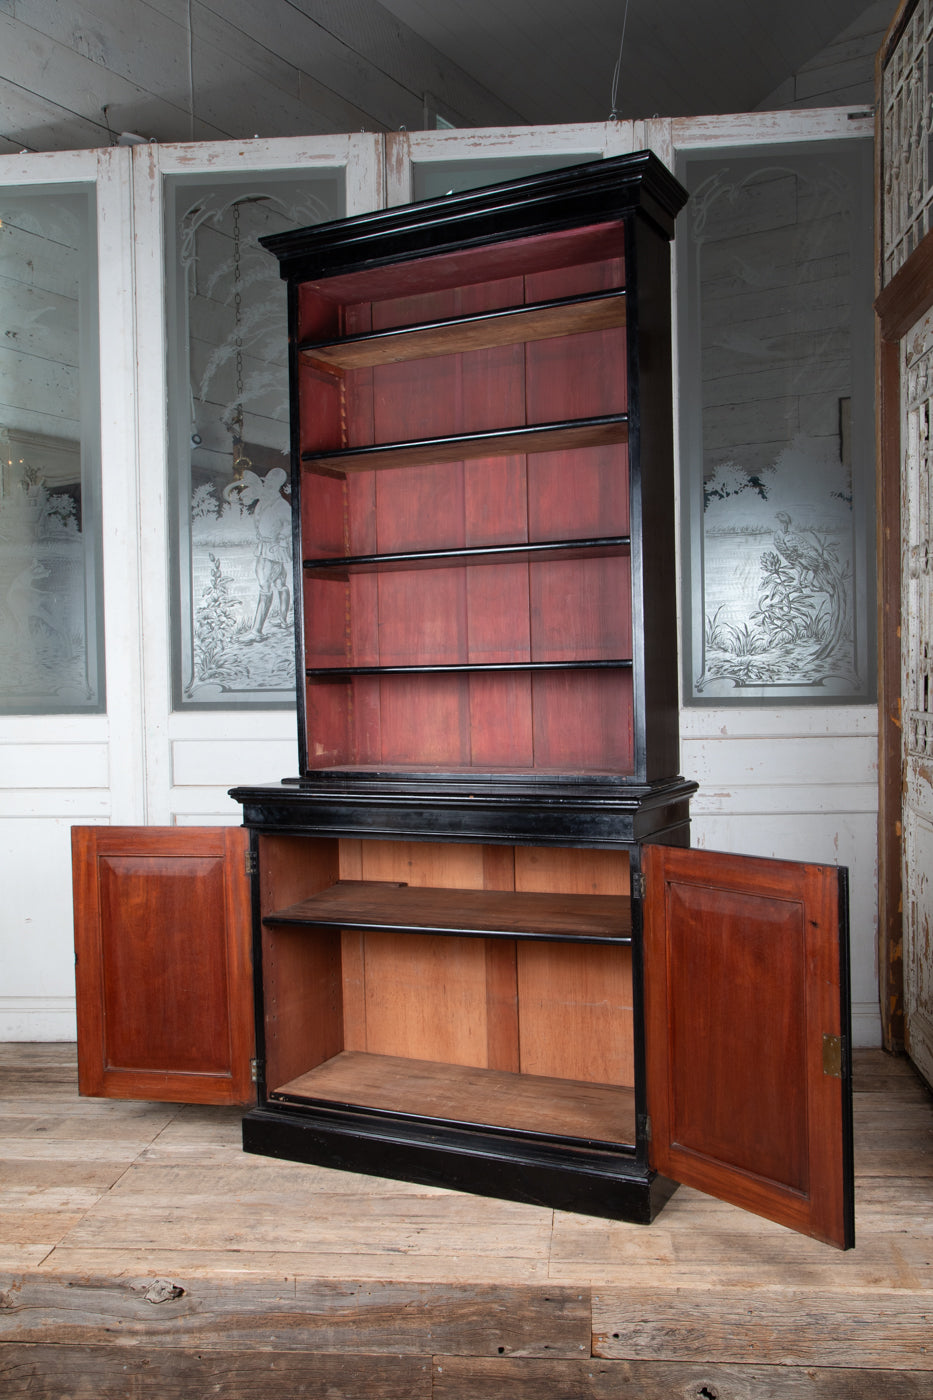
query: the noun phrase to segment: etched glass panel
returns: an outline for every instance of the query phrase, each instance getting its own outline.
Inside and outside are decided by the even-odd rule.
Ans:
[[[103,637],[101,616],[99,398],[95,203],[93,188],[57,187],[0,190],[0,303],[3,333],[0,337],[0,712],[10,714],[97,712],[104,708]]]
[[[874,473],[871,150],[867,142],[813,148],[738,152],[686,160],[683,175],[692,197],[678,227],[682,466],[686,556],[689,568],[684,700],[688,703],[866,701],[874,697],[872,506]]]
[[[179,177],[166,180],[168,266],[169,430],[173,492],[175,587],[173,667],[175,707],[293,706],[295,675],[289,451],[290,444],[286,290],[276,259],[259,245],[259,237],[342,217],[344,204],[342,171],[330,170],[307,174],[275,172],[251,176]]]

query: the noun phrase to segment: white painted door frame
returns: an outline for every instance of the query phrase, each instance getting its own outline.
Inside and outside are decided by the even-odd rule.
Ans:
[[[169,535],[167,502],[164,179],[166,175],[326,168],[344,170],[347,213],[363,212],[384,203],[384,154],[382,136],[362,134],[284,140],[186,144],[0,157],[0,185],[28,187],[87,184],[97,193],[101,383],[101,473],[106,714],[0,717],[0,875],[5,905],[0,920],[0,1040],[69,1039],[74,1037],[74,992],[69,828],[74,824],[237,823],[241,814],[225,794],[233,782],[279,778],[296,771],[294,716],[288,711],[173,713],[171,708]]]
[[[139,534],[141,557],[140,630],[143,641],[144,778],[145,792],[142,821],[148,824],[236,824],[242,819],[240,809],[227,798],[227,788],[240,781],[275,781],[298,770],[294,713],[287,710],[173,712],[171,697],[171,603],[168,459],[165,293],[165,177],[277,171],[344,170],[347,214],[378,208],[383,200],[383,149],[381,136],[361,134],[283,140],[138,147],[134,150],[133,230],[136,251],[135,316],[138,330]]]

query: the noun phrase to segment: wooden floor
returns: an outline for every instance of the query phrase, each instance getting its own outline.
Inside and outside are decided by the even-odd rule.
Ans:
[[[69,1400],[313,1397],[395,1400],[683,1400],[849,1400],[933,1397],[933,1102],[907,1064],[872,1051],[859,1053],[856,1083],[857,1246],[844,1255],[683,1188],[650,1227],[639,1227],[243,1155],[237,1111],[79,1099],[72,1046],[0,1045],[0,1396]]]

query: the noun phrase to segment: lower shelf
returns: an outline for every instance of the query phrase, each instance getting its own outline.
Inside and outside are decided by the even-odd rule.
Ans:
[[[454,1123],[502,1128],[615,1145],[634,1145],[636,1128],[634,1092],[627,1088],[545,1076],[529,1075],[347,1050],[269,1093],[272,1102],[297,1103],[312,1101],[367,1108]]]

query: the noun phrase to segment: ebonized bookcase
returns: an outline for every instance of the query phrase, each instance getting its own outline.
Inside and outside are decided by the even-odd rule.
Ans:
[[[684,192],[655,157],[644,152],[265,239],[289,285],[300,773],[284,782],[235,788],[246,830],[76,828],[74,839],[80,1081],[82,1093],[256,1103],[243,1122],[246,1150],[646,1223],[681,1180],[844,1247],[853,1241],[845,871],[688,849],[690,782],[679,775],[669,245]],[[246,931],[252,921],[256,1091],[243,1072]]]

